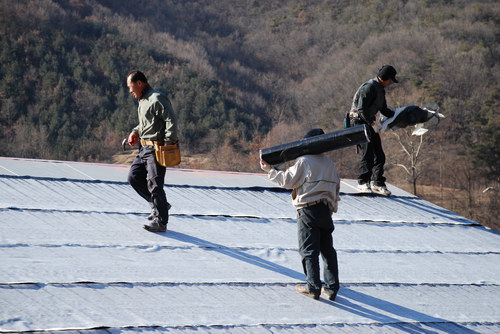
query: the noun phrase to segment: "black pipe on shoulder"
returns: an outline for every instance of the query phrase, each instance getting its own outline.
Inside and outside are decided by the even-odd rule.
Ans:
[[[338,131],[303,139],[285,144],[278,145],[260,150],[260,157],[265,161],[271,165],[279,164],[288,161],[293,160],[303,155],[310,155],[318,154],[351,146],[366,143],[370,141],[366,125],[360,125],[351,127]]]

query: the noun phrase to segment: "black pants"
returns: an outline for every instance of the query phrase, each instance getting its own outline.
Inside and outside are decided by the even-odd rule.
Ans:
[[[139,151],[132,164],[128,176],[128,183],[134,188],[136,192],[148,202],[151,208],[157,212],[159,223],[168,224],[168,204],[164,190],[164,180],[166,168],[160,165],[156,162],[154,146],[144,146],[139,149]]]
[[[372,182],[378,186],[385,186],[385,182],[386,178],[383,176],[384,172],[384,165],[386,160],[381,141],[380,135],[374,131],[371,126],[367,125],[368,133],[370,139],[369,143],[359,145],[361,154],[362,155],[359,170],[358,183],[363,184]]]
[[[337,253],[333,246],[332,234],[334,227],[330,210],[327,205],[323,203],[314,205],[298,210],[298,217],[297,221],[298,227],[299,252],[302,258],[302,263],[304,272],[307,277],[307,284],[309,289],[312,293],[321,291],[322,284],[320,277],[319,255],[321,254],[324,262],[324,277],[325,287],[330,289],[337,290],[339,289]]]

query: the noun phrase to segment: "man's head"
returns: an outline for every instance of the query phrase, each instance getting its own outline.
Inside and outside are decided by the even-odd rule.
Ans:
[[[311,137],[325,134],[323,130],[320,128],[315,128],[310,130],[309,130],[304,137],[305,138],[309,138]]]
[[[135,98],[139,99],[142,97],[149,87],[146,76],[142,72],[138,71],[133,71],[128,74],[127,79],[127,85],[129,89],[129,91]]]
[[[377,75],[383,86],[386,87],[393,83],[398,83],[398,81],[396,78],[397,71],[396,70],[393,66],[389,65],[383,65],[380,69]]]

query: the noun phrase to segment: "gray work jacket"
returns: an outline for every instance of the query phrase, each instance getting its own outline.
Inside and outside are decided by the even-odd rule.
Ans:
[[[357,111],[361,119],[368,124],[373,123],[376,119],[377,112],[380,111],[385,117],[392,117],[395,112],[387,107],[384,88],[376,77],[365,82],[359,87],[354,96],[351,109]]]

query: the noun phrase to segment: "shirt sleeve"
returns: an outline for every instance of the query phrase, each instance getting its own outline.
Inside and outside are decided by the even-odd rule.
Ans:
[[[166,97],[160,101],[157,101],[154,106],[155,110],[156,116],[162,119],[165,123],[165,142],[169,141],[176,142],[178,141],[177,120],[172,106],[170,102]]]
[[[341,183],[340,176],[336,168],[336,165],[335,168],[335,180],[336,186],[335,193],[335,197],[337,200],[338,202],[340,199],[340,181]]]
[[[383,115],[389,118],[393,116],[395,112],[391,109],[387,107],[387,104],[385,98],[384,99],[383,105],[380,111]]]
[[[376,119],[369,115],[368,110],[373,103],[376,97],[376,91],[370,85],[366,85],[360,88],[357,110],[360,116],[367,124],[371,124]]]
[[[307,176],[306,174],[305,161],[299,158],[294,165],[290,167],[284,171],[280,171],[273,168],[269,171],[268,176],[271,181],[286,189],[294,189],[298,188],[303,185],[305,181]]]

